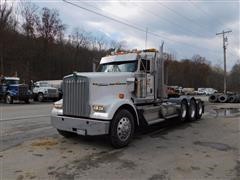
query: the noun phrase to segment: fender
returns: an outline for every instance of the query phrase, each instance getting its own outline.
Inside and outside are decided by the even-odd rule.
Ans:
[[[115,114],[118,110],[126,105],[131,106],[135,113],[137,123],[139,126],[139,119],[137,111],[132,101],[128,99],[124,99],[120,100],[121,99],[116,99],[113,103],[112,99],[111,102],[108,102],[108,98],[107,98],[104,104],[106,105],[104,105],[106,108],[106,112],[95,112],[91,110],[90,117],[91,118],[96,119],[111,120],[114,116]],[[102,103],[97,103],[100,104]]]
[[[167,99],[169,100],[169,102],[180,104],[182,100],[186,100],[189,106],[190,100],[194,97],[188,96],[181,96],[177,98],[171,98]]]
[[[10,94],[10,96],[17,96],[18,94],[19,93],[14,90],[9,90],[4,94],[8,95],[6,94]]]

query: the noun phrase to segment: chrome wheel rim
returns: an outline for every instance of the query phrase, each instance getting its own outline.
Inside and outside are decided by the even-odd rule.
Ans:
[[[203,105],[199,104],[199,112],[198,110],[199,115],[201,115],[203,110],[202,106]]]
[[[11,98],[8,94],[7,96],[6,101],[9,105],[10,104]]]
[[[118,123],[117,130],[117,134],[118,138],[122,141],[126,141],[129,137],[131,133],[131,124],[130,120],[126,117],[122,117]]]
[[[191,118],[194,118],[195,116],[195,112],[194,105],[192,105],[191,108]]]
[[[187,108],[185,104],[182,104],[182,115],[181,116],[183,120],[186,116],[187,112]]]

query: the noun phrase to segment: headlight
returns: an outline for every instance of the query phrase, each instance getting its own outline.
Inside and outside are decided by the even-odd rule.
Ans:
[[[63,108],[63,104],[61,103],[56,103],[58,102],[54,103],[54,108],[58,109],[62,109]]]
[[[92,107],[94,111],[99,112],[105,112],[105,109],[103,105],[93,105]]]

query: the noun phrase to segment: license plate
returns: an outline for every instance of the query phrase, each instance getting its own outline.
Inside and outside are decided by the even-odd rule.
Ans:
[[[82,135],[86,136],[84,135],[86,135],[86,131],[85,130],[77,129],[77,134]]]

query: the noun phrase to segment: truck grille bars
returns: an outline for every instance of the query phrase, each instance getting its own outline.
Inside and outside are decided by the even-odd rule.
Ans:
[[[69,116],[87,117],[88,116],[90,112],[89,101],[89,81],[87,77],[79,76],[75,76],[77,75],[73,76],[67,77],[63,80],[63,114]]]
[[[28,86],[24,85],[20,85],[19,88],[19,96],[27,96],[28,94]]]
[[[57,90],[55,89],[48,89],[48,94],[56,94],[57,92]]]

